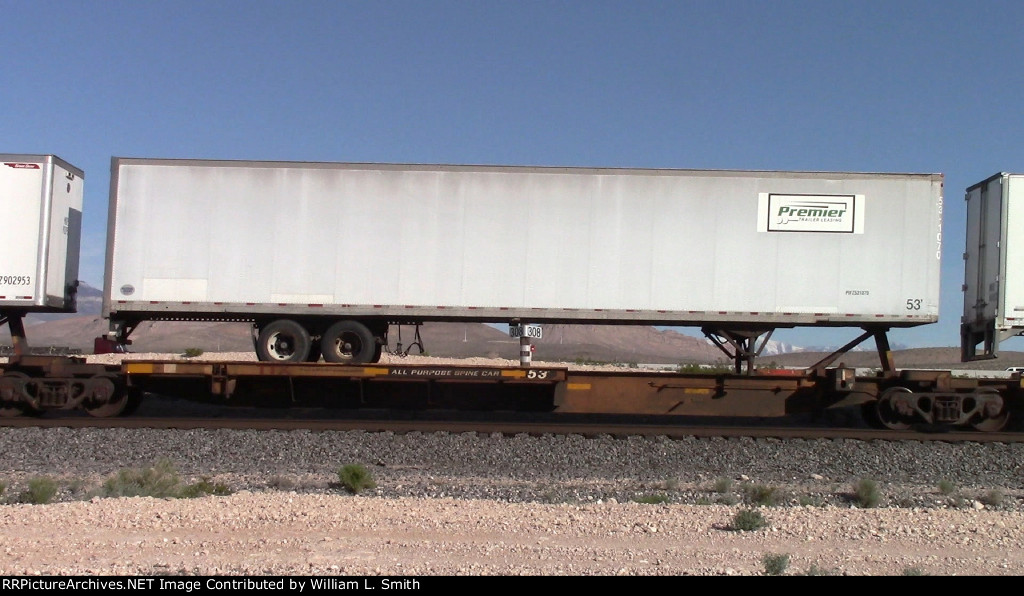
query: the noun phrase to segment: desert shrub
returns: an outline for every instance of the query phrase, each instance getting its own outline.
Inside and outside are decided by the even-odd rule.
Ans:
[[[768,523],[760,511],[753,509],[744,509],[739,511],[734,515],[730,529],[737,531],[754,531],[767,527]]]
[[[201,348],[189,348],[185,349],[182,355],[185,358],[194,358],[202,355],[204,352]]]
[[[947,496],[952,495],[957,491],[955,484],[951,481],[947,479],[941,479],[938,483],[937,488],[940,494]]]
[[[923,576],[924,574],[920,568],[916,567],[908,567],[903,570],[902,575],[905,576]]]
[[[80,498],[87,495],[91,487],[89,481],[83,478],[73,478],[64,485],[74,498]]]
[[[357,464],[350,464],[342,467],[338,472],[339,483],[347,490],[353,494],[357,494],[365,489],[371,489],[376,487],[376,483],[371,474],[364,466]]]
[[[715,480],[713,488],[714,492],[721,494],[726,493],[732,490],[733,482],[730,478],[720,477]]]
[[[778,487],[774,487],[763,485],[748,485],[743,489],[744,499],[747,504],[763,506],[773,506],[777,505],[782,501],[783,497],[782,491]]]
[[[739,498],[735,495],[731,494],[722,494],[717,498],[717,502],[721,504],[730,506],[735,505],[739,502]]]
[[[881,499],[880,491],[876,482],[869,479],[861,479],[854,487],[854,496],[856,504],[862,508],[873,508],[877,506]]]
[[[121,497],[144,496],[158,498],[192,498],[210,495],[228,495],[232,492],[224,483],[213,483],[207,477],[192,484],[183,484],[172,462],[168,459],[161,459],[151,468],[127,468],[119,471],[104,482],[99,492],[100,497]]]
[[[809,495],[801,495],[798,499],[798,504],[803,507],[821,507],[825,505],[824,501],[821,497],[817,496]]]
[[[204,478],[196,483],[179,488],[178,495],[181,498],[194,498],[208,495],[225,496],[232,494],[231,489],[222,483],[213,483],[208,478]]]
[[[144,496],[160,498],[178,497],[180,492],[180,479],[170,459],[162,459],[153,467],[141,469],[131,468],[122,469],[105,481],[102,486],[101,495],[107,497],[121,497]]]
[[[45,504],[51,502],[58,489],[58,485],[56,481],[48,477],[36,477],[29,480],[26,490],[21,493],[19,500],[21,503],[38,504]]]
[[[769,553],[764,555],[762,559],[764,566],[766,575],[775,576],[782,576],[788,568],[790,561],[790,555],[786,554]]]
[[[1004,500],[1004,494],[1001,489],[996,488],[989,491],[979,497],[980,502],[987,506],[998,506],[1002,504]]]

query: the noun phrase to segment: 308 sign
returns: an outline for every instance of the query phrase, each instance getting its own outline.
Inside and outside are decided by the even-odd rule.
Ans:
[[[536,339],[542,339],[542,329],[540,325],[511,325],[509,329],[509,336],[515,338],[524,337]]]

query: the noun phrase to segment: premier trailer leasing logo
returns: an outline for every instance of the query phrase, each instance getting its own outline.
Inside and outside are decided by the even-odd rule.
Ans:
[[[806,195],[761,193],[759,197],[759,230],[770,232],[816,232],[839,233],[862,233],[863,195]]]

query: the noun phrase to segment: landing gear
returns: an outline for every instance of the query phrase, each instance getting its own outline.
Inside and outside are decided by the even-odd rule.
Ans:
[[[752,375],[755,369],[754,362],[764,349],[773,333],[774,329],[722,329],[706,327],[701,330],[709,340],[732,360],[735,374],[741,374],[745,370],[747,375]]]

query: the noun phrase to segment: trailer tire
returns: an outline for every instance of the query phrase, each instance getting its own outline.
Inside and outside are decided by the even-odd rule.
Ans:
[[[311,350],[311,340],[309,332],[298,322],[288,319],[279,319],[261,327],[258,335],[256,349],[258,360],[273,362],[294,362],[299,363],[306,362]]]
[[[321,342],[321,349],[325,361],[334,363],[361,364],[373,362],[379,345],[373,333],[362,323],[352,320],[342,320],[333,324],[324,332]]]

